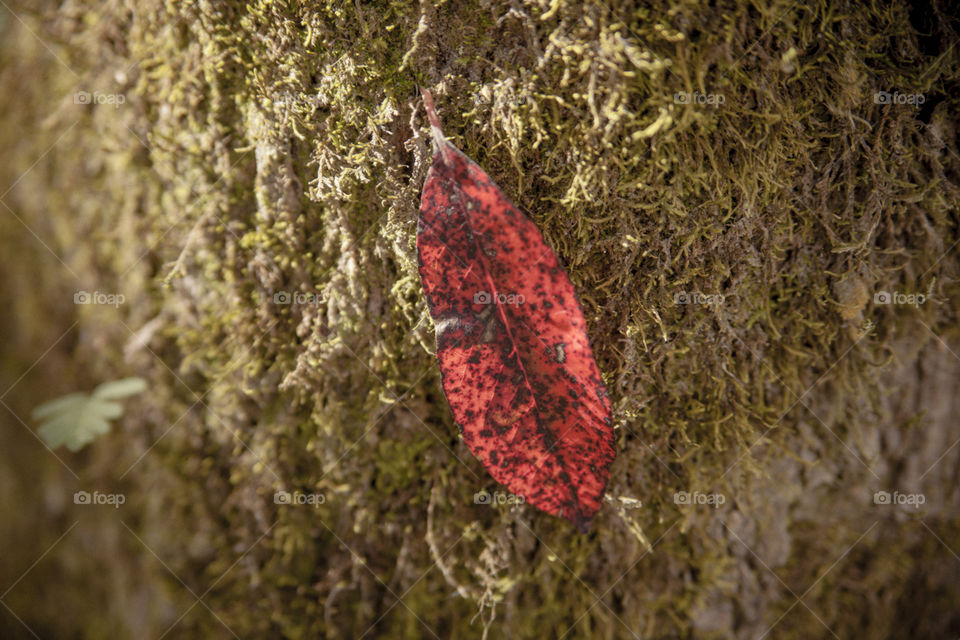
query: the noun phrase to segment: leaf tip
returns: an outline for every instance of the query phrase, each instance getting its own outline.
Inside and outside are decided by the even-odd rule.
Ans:
[[[582,534],[588,534],[590,527],[592,519],[587,519],[579,518],[574,520],[574,524],[581,535]]]

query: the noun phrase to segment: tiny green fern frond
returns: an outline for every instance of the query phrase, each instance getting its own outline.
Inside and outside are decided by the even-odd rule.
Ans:
[[[120,417],[123,412],[123,407],[117,400],[142,392],[148,387],[144,379],[133,377],[105,383],[100,385],[91,394],[79,393],[72,393],[38,406],[32,413],[33,418],[41,422],[38,432],[50,448],[55,448],[64,444],[71,451],[78,451],[98,437],[108,432],[110,428],[110,420]]]

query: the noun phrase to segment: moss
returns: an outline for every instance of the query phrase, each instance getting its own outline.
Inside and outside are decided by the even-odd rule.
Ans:
[[[949,440],[956,344],[958,158],[956,140],[957,25],[939,4],[839,10],[833,5],[655,3],[645,7],[554,0],[534,3],[141,2],[133,13],[110,6],[12,3],[0,16],[5,155],[1,167],[3,248],[12,268],[0,291],[12,313],[1,322],[13,345],[2,369],[10,385],[29,370],[7,402],[15,416],[53,396],[133,373],[151,380],[150,399],[92,450],[58,461],[15,422],[4,437],[18,473],[38,468],[39,486],[5,490],[20,558],[37,558],[77,519],[76,527],[4,602],[41,635],[106,635],[116,629],[209,636],[357,637],[366,632],[402,636],[474,637],[598,636],[703,637],[758,636],[776,623],[776,637],[822,636],[824,624],[841,636],[905,637],[914,621],[935,636],[955,627],[956,576],[948,568],[958,507],[947,491],[958,453]],[[614,402],[619,441],[607,502],[588,537],[523,505],[475,506],[473,493],[497,488],[460,440],[439,386],[431,327],[417,276],[414,244],[419,193],[432,154],[416,86],[432,87],[447,134],[527,210],[564,262],[580,294],[598,362]],[[80,486],[115,486],[131,496],[121,514],[81,511],[64,499]],[[869,496],[885,487],[927,494],[930,516],[878,509]],[[74,290],[122,291],[129,301],[120,310],[73,306]],[[72,104],[74,91],[124,94],[120,108]],[[277,490],[323,494],[316,508],[277,505]],[[677,491],[726,497],[720,506],[675,503]],[[877,92],[925,95],[923,105],[875,103]],[[923,305],[881,304],[879,292],[925,295]],[[27,565],[7,558],[0,564],[12,583]],[[91,610],[89,593],[110,605]]]

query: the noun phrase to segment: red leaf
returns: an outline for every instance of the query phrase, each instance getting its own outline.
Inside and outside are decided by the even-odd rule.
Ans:
[[[582,312],[572,284],[535,225],[509,200],[483,170],[443,138],[429,91],[422,91],[437,149],[423,188],[417,239],[420,277],[436,329],[437,353],[446,397],[468,447],[499,482],[543,511],[569,519],[584,533],[601,503],[615,451],[609,399],[591,350]]]

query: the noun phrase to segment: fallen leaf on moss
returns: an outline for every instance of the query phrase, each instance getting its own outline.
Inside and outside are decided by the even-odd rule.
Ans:
[[[566,518],[584,532],[601,504],[615,452],[610,402],[591,349],[582,312],[573,285],[536,227],[502,192],[487,174],[444,138],[428,91],[423,91],[437,150],[423,188],[417,240],[420,276],[436,329],[437,353],[446,397],[469,448],[499,482],[543,511]]]

